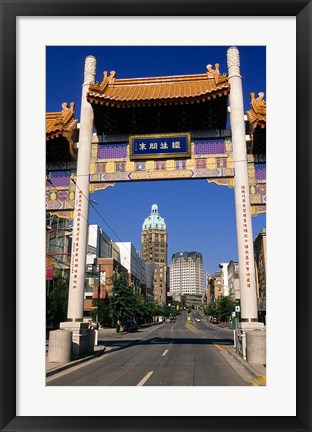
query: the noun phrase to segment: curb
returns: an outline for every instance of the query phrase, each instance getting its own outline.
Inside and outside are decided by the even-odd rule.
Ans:
[[[229,349],[223,351],[227,353],[234,359],[234,360],[242,366],[243,366],[246,371],[256,380],[258,385],[263,386],[267,385],[266,384],[266,376],[262,375],[256,370],[248,363],[244,360],[239,357],[233,349],[234,348]]]
[[[88,361],[92,359],[100,356],[103,355],[106,350],[106,347],[102,347],[104,348],[100,349],[93,354],[70,362],[61,366],[58,366],[46,372],[46,378],[47,378],[53,375],[62,371],[70,368]]]

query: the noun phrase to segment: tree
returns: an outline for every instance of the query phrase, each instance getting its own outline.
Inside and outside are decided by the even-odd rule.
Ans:
[[[231,300],[232,299],[228,296],[222,296],[218,298],[217,303],[217,313],[218,317],[221,322],[226,320],[231,314],[235,309],[235,302]]]
[[[104,299],[93,299],[92,302],[92,306],[94,306],[98,308],[96,310],[92,310],[91,315],[92,319],[95,323],[97,316],[98,320],[101,326],[110,326],[111,322],[109,312],[109,299],[108,297]]]
[[[143,297],[140,295],[135,295],[134,298],[134,308],[135,312],[134,314],[138,323],[143,323],[147,314],[147,310],[145,305]]]
[[[141,315],[143,320],[147,322],[151,322],[152,321],[154,316],[157,315],[157,307],[155,303],[149,300],[147,300],[142,304],[141,305]]]
[[[136,316],[137,308],[138,303],[133,293],[128,284],[127,272],[123,272],[119,275],[115,275],[111,277],[111,282],[113,286],[112,291],[113,295],[110,299],[109,306],[109,314],[112,319],[117,321],[118,320],[123,322],[128,319],[132,317]]]
[[[47,322],[50,322],[53,328],[59,327],[60,322],[64,322],[67,317],[68,295],[68,291],[69,289],[68,284],[68,280],[63,278],[62,274],[59,272],[56,276],[53,282],[53,285],[49,292],[47,296],[46,309],[46,314]]]
[[[228,296],[220,296],[214,301],[210,302],[204,310],[205,315],[217,317],[219,321],[226,321],[227,317],[231,315],[231,314],[235,309],[235,302],[231,300],[232,299]]]
[[[205,315],[212,316],[216,316],[217,314],[217,305],[216,301],[211,301],[204,310]]]
[[[171,314],[172,316],[172,311],[171,307],[165,305],[164,307],[163,305],[162,311],[162,315],[166,317],[167,319]]]

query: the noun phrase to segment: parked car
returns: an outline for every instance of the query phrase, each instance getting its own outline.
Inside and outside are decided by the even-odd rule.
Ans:
[[[127,321],[123,326],[123,330],[127,332],[134,332],[138,331],[138,326],[136,322],[137,321]]]

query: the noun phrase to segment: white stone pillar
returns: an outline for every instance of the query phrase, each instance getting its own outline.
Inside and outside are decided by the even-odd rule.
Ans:
[[[85,280],[86,258],[87,247],[88,225],[89,201],[89,179],[91,148],[91,144],[93,132],[93,111],[92,107],[87,101],[86,97],[89,84],[95,82],[96,70],[96,60],[92,55],[85,58],[84,81],[82,89],[79,139],[77,171],[74,218],[73,235],[69,291],[67,319],[74,322],[82,321],[83,317],[84,290]]]
[[[236,47],[230,47],[227,51],[228,76],[231,87],[230,96],[230,118],[232,134],[233,151],[235,174],[235,188],[234,186],[238,251],[239,270],[241,305],[241,315],[242,327],[255,327],[250,323],[257,323],[258,321],[254,258],[252,226],[250,208],[250,200],[248,176],[247,151],[246,145],[244,115],[242,82],[242,78],[240,74],[240,65],[239,52]]]

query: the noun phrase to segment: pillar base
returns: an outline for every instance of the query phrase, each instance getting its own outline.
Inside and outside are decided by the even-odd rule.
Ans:
[[[266,331],[261,331],[256,330],[252,331],[246,331],[246,348],[247,362],[250,364],[266,364]]]
[[[266,332],[263,323],[239,323],[239,325],[235,334],[235,342],[236,352],[246,361],[250,364],[266,364]],[[252,324],[253,328],[249,325]],[[258,326],[254,325],[258,324]]]
[[[72,347],[71,351],[73,360],[77,359],[89,354],[91,349],[90,344],[90,333],[88,330],[88,323],[78,322],[61,322],[60,325],[60,329],[70,331],[72,332]],[[93,351],[94,349],[94,343],[93,345]]]
[[[265,330],[264,323],[260,322],[239,322],[237,327],[243,330]]]
[[[48,362],[65,363],[69,362],[71,359],[72,337],[71,333],[63,330],[54,330],[49,332],[48,358]]]

